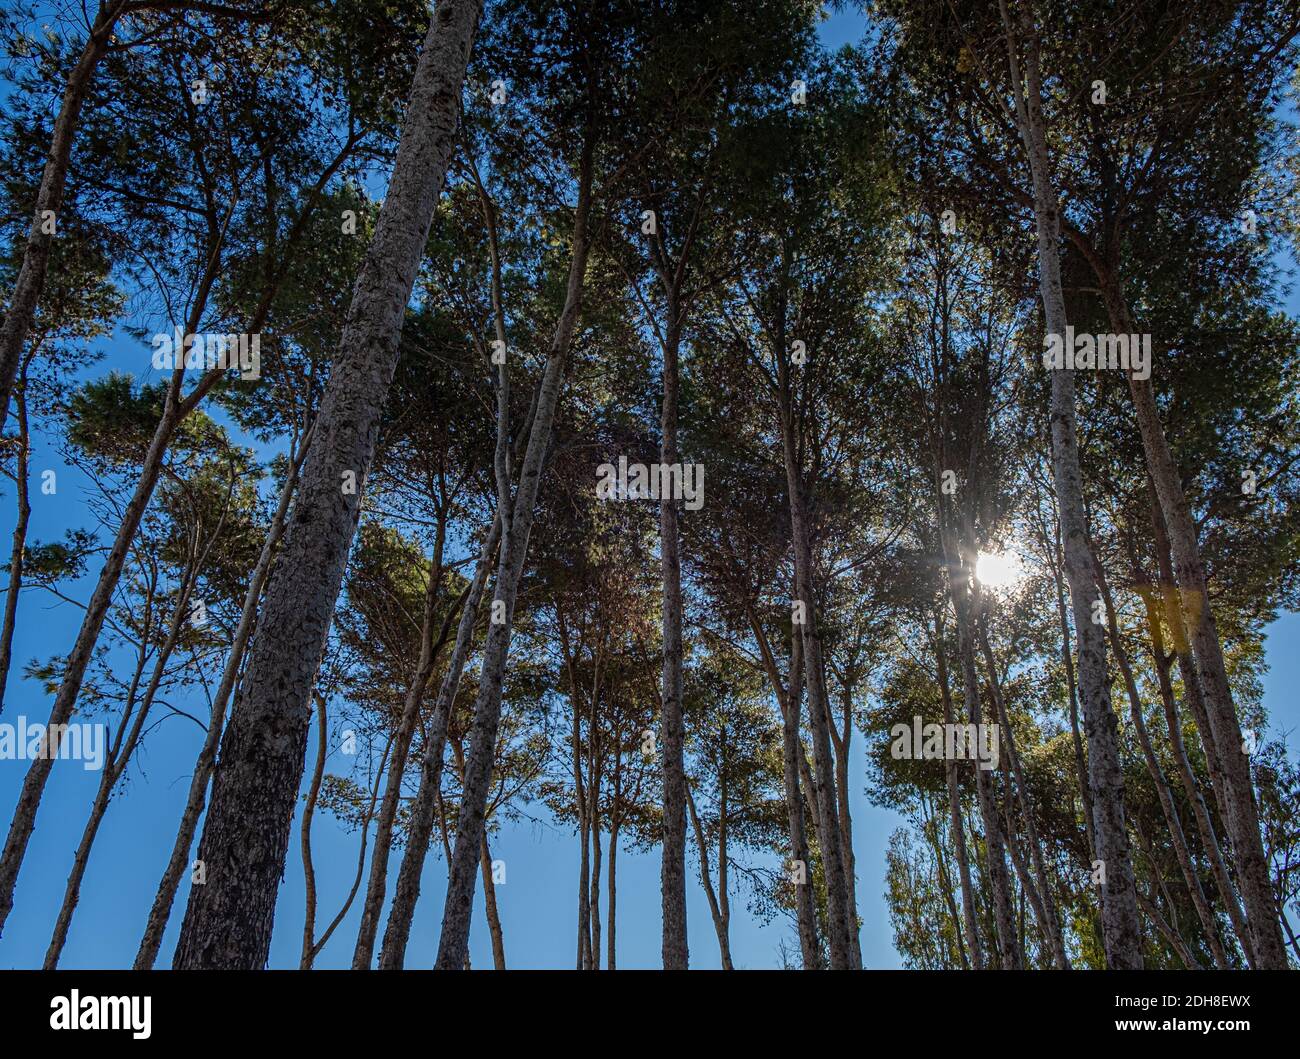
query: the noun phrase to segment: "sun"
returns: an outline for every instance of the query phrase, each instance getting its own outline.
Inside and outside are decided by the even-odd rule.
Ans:
[[[975,576],[982,586],[999,589],[1011,588],[1020,583],[1027,576],[1022,558],[1014,552],[980,553],[976,565]]]

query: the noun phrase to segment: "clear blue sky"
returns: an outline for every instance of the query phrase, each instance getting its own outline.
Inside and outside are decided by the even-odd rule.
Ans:
[[[129,771],[126,791],[112,804],[96,846],[61,965],[68,968],[130,966],[170,848],[202,733],[190,722],[170,719],[148,738]],[[572,831],[540,823],[509,826],[494,841],[494,856],[507,861],[507,884],[498,890],[508,963],[515,968],[570,967],[574,960],[578,843]],[[0,968],[40,966],[98,775],[61,762],[54,769],[17,890],[15,908],[0,944]],[[864,962],[871,968],[899,967],[883,898],[884,854],[890,833],[902,822],[896,814],[869,806],[864,796],[859,737],[851,778]],[[659,853],[619,853],[619,966],[650,969],[660,965]],[[1266,700],[1272,719],[1271,735],[1286,733],[1292,754],[1299,753],[1300,617],[1288,614],[1269,631]],[[83,498],[87,482],[59,460],[48,439],[39,445],[32,467],[34,480],[47,467],[59,468],[59,494],[49,498],[35,491],[30,540],[56,540],[67,527],[88,524]],[[321,812],[312,835],[319,888],[318,925],[332,919],[352,882],[359,840]],[[33,593],[25,596],[15,644],[15,665],[69,649],[80,613]],[[285,880],[280,892],[271,957],[272,967],[296,967],[301,943],[304,892],[295,821]],[[731,946],[737,967],[776,967],[780,940],[794,941],[785,920],[758,926],[736,899]],[[406,964],[420,968],[432,965],[446,872],[440,855],[430,855]],[[693,875],[688,899],[692,966],[706,968],[720,966],[704,893]],[[50,699],[37,684],[14,677],[1,720],[13,722],[19,714],[44,722]],[[359,917],[356,906],[316,963],[325,968],[348,966]],[[137,342],[121,335],[92,375],[112,365],[140,372],[148,355]],[[0,820],[7,825],[27,763],[0,761]],[[839,14],[823,25],[823,39],[830,47],[858,38],[863,22],[857,14]],[[473,965],[491,967],[491,952],[481,908],[481,893],[470,940]],[[169,965],[189,882],[183,887],[161,952],[160,967]],[[9,534],[13,498],[5,491],[1,529]],[[326,768],[346,773],[349,764],[334,757]],[[80,599],[89,596],[88,580],[73,590]]]

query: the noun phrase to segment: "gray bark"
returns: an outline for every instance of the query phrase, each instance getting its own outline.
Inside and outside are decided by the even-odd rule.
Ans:
[[[1070,963],[1066,950],[1050,877],[1046,868],[1027,784],[1002,694],[996,661],[985,629],[981,620],[979,632],[982,653],[989,671],[989,684],[1007,751],[1025,825],[1025,836],[1029,847],[1038,893],[1034,903],[1041,931],[1046,935],[1057,969],[1070,970]]]
[[[397,729],[378,820],[361,920],[352,961],[352,970],[370,969],[386,887],[389,852],[412,738],[437,655],[434,624],[442,577],[443,550],[445,535],[445,518],[440,517],[423,608],[420,638],[420,651],[415,671],[408,685]]]
[[[424,742],[420,784],[408,826],[406,843],[380,953],[379,968],[387,970],[402,970],[416,903],[420,894],[421,877],[437,812],[447,730],[462,674],[472,647],[474,630],[483,593],[500,538],[501,522],[498,515],[481,548],[474,576],[462,609],[455,645],[441,684]]]
[[[0,713],[2,713],[12,657],[13,638],[16,624],[18,598],[22,588],[26,538],[31,514],[29,487],[30,437],[24,390],[26,385],[24,371],[14,395],[19,425],[14,473],[17,507],[17,515],[12,537],[9,582],[6,592],[3,627],[0,631]]]
[[[268,588],[246,675],[223,742],[199,853],[208,870],[208,884],[192,889],[174,963],[175,968],[262,968],[268,956],[278,885],[283,871],[295,798],[302,778],[312,684],[320,661],[359,514],[362,486],[374,452],[381,409],[395,370],[404,316],[455,140],[464,72],[481,9],[480,0],[444,0],[436,6],[417,67],[391,182],[361,271],[317,422],[317,432],[304,471],[294,520]],[[355,493],[343,494],[344,474],[354,475]]]
[[[1197,531],[1176,464],[1163,429],[1151,380],[1129,376],[1129,383],[1151,483],[1156,494],[1170,545],[1181,606],[1190,636],[1196,673],[1203,693],[1210,738],[1216,748],[1224,779],[1226,803],[1222,808],[1233,850],[1257,970],[1285,970],[1289,966],[1261,834],[1252,776],[1207,586],[1207,574],[1200,554]],[[1105,285],[1108,310],[1115,325],[1136,329],[1116,277]]]
[[[490,624],[481,671],[465,777],[464,792],[445,905],[436,968],[457,969],[464,967],[479,853],[500,719],[502,687],[512,632],[513,611],[527,553],[527,546],[560,392],[564,365],[580,313],[589,247],[587,228],[590,209],[594,142],[589,138],[583,149],[572,241],[572,255],[565,300],[552,340],[534,411],[532,426],[515,496],[508,511],[500,511],[504,524],[493,599],[502,604],[504,620]]]
[[[967,947],[974,970],[984,970],[985,962],[977,925],[974,898],[957,776],[957,762],[948,760],[945,767],[950,826],[953,838],[962,898],[962,919]],[[936,621],[935,649],[939,684],[943,706],[945,723],[952,724],[956,721],[943,642],[944,631],[941,623]]]
[[[217,691],[212,703],[207,731],[196,763],[172,852],[157,891],[133,966],[134,970],[148,970],[153,968],[189,856],[200,817],[205,807],[207,787],[224,725],[227,705],[233,692],[254,625],[258,603],[283,532],[302,463],[311,440],[312,428],[307,428],[299,450],[292,460],[278,499],[278,503],[244,597],[240,617]]]
[[[1097,855],[1103,866],[1102,905],[1103,939],[1110,969],[1141,969],[1141,935],[1133,870],[1125,820],[1117,725],[1110,699],[1104,630],[1092,620],[1092,606],[1098,597],[1087,534],[1078,446],[1073,370],[1063,368],[1051,372],[1052,465],[1065,547],[1065,563],[1078,642],[1078,676],[1089,755],[1088,764]],[[1059,257],[1060,207],[1049,164],[1042,107],[1042,90],[1036,34],[1025,9],[1020,10],[1020,29],[1013,28],[1005,0],[999,0],[1007,36],[1016,119],[1029,161],[1033,184],[1042,298],[1048,334],[1065,335],[1066,319]],[[1025,79],[1020,78],[1017,37],[1026,38]]]
[[[685,970],[688,965],[685,862],[687,799],[684,758],[682,603],[680,545],[677,500],[666,496],[660,503],[660,535],[663,588],[663,655],[661,699],[663,794],[663,835],[661,877],[662,901],[662,961],[665,970]],[[661,464],[670,466],[678,463],[677,434],[678,356],[680,336],[676,299],[670,296],[664,353],[662,415]]]

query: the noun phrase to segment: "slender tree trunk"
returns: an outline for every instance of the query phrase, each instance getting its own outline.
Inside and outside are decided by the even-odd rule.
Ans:
[[[662,961],[665,970],[685,970],[688,966],[685,851],[686,839],[686,786],[684,756],[682,602],[680,547],[677,499],[666,495],[660,502],[660,535],[663,588],[663,663],[661,701],[663,792],[663,837],[661,878],[662,900]],[[677,435],[678,363],[680,332],[677,301],[670,293],[664,353],[660,464],[670,467],[678,462]]]
[[[1208,589],[1208,579],[1200,553],[1195,523],[1160,419],[1152,382],[1129,374],[1129,384],[1151,482],[1157,497],[1171,548],[1182,609],[1185,615],[1206,706],[1210,737],[1217,748],[1228,794],[1225,819],[1232,843],[1257,969],[1286,970],[1288,962],[1260,828],[1249,757],[1245,749]],[[1108,309],[1113,321],[1129,333],[1136,329],[1116,276],[1104,285]]]
[[[283,870],[295,796],[302,778],[311,686],[323,650],[360,509],[360,499],[377,438],[381,408],[396,367],[403,319],[455,139],[464,71],[481,8],[480,0],[442,0],[435,9],[418,63],[391,183],[360,275],[318,418],[317,435],[306,464],[294,521],[270,581],[246,676],[226,731],[199,853],[209,870],[208,884],[192,889],[174,964],[178,968],[262,968],[268,956],[278,884]]]
[[[1082,481],[1079,459],[1073,370],[1062,367],[1051,372],[1051,407],[1052,465],[1065,545],[1065,562],[1079,651],[1079,681],[1089,753],[1088,764],[1097,852],[1102,874],[1102,924],[1108,964],[1111,969],[1141,969],[1142,960],[1136,889],[1126,828],[1117,726],[1110,700],[1104,631],[1092,619],[1093,604],[1098,598],[1087,534]],[[1013,29],[1005,0],[999,2],[1007,32],[1012,88],[1018,125],[1029,160],[1033,182],[1041,290],[1048,334],[1065,335],[1066,318],[1060,268],[1060,205],[1050,172],[1044,124],[1036,32],[1023,7],[1019,12],[1020,30]],[[1020,77],[1017,36],[1026,37],[1025,81]]]
[[[994,924],[1001,970],[1020,969],[1020,954],[1016,946],[1012,887],[1006,859],[1004,838],[997,808],[992,777],[975,763],[976,792],[981,812],[991,888]],[[968,721],[976,726],[983,723],[975,655],[975,636],[969,573],[958,559],[961,571],[951,585],[958,633],[959,656],[963,681],[963,691]]]
[[[1107,611],[1107,626],[1113,652],[1120,667],[1130,707],[1130,715],[1149,774],[1155,787],[1167,828],[1186,886],[1217,968],[1226,970],[1230,967],[1218,933],[1217,921],[1206,897],[1192,860],[1184,829],[1166,776],[1155,753],[1146,724],[1136,680],[1119,632],[1113,598],[1102,566],[1098,561],[1096,569],[1098,582]]]
[[[1074,762],[1089,851],[1095,859],[1097,847],[1092,812],[1092,800],[1080,727],[1077,684],[1074,667],[1064,586],[1062,582],[1061,569],[1063,562],[1060,553],[1058,540],[1055,558],[1050,558],[1055,587],[1055,596],[1061,639],[1061,655],[1066,676]]]
[[[1034,876],[1037,880],[1038,899],[1035,903],[1036,915],[1040,916],[1040,928],[1046,936],[1057,969],[1070,970],[1070,963],[1066,951],[1051,881],[1042,854],[1042,848],[1033,814],[1033,807],[1024,773],[1002,694],[996,661],[982,620],[978,628],[981,648],[989,674],[989,685],[1005,741],[1022,813],[1025,821],[1025,836],[1029,846]]]
[[[328,734],[325,695],[317,692],[315,696],[318,713],[318,743],[316,760],[306,796],[300,826],[300,849],[304,875],[305,897],[305,916],[300,963],[300,969],[308,969],[311,963],[315,934],[317,899],[314,868],[311,850],[311,826],[323,777],[326,757],[328,752]]]
[[[583,971],[591,968],[590,898],[590,822],[586,807],[585,783],[582,776],[581,753],[580,749],[581,713],[576,697],[576,687],[571,686],[571,702],[573,709],[573,759],[575,802],[578,814],[580,846],[580,857],[578,891],[578,915],[577,970]]]
[[[114,791],[144,733],[145,725],[190,612],[190,597],[213,543],[220,539],[226,516],[224,509],[214,527],[206,547],[200,547],[201,526],[193,528],[185,567],[179,584],[172,616],[155,658],[149,682],[137,706],[135,696],[144,663],[148,632],[142,637],[139,661],[109,759],[101,775],[94,803],[75,856],[73,869],[66,884],[64,897],[45,959],[44,970],[56,970],[79,899],[81,887],[91,851]]]
[[[0,329],[0,433],[4,429],[11,397],[26,341],[45,282],[51,250],[57,234],[58,213],[61,207],[75,130],[93,75],[111,40],[117,21],[127,6],[126,0],[108,0],[99,5],[85,45],[66,82],[33,213],[26,246],[14,289]],[[55,221],[52,231],[47,218]]]
[[[843,849],[850,950],[853,969],[861,969],[862,963],[856,900],[856,861],[853,849],[853,836],[851,810],[849,798],[849,758],[853,729],[852,706],[852,689],[845,689],[843,730],[837,734],[833,723],[828,726],[832,736],[836,779],[837,806],[841,840]]]
[[[1192,808],[1202,846],[1210,863],[1217,890],[1239,942],[1250,959],[1250,936],[1243,913],[1225,863],[1212,820],[1192,769],[1183,738],[1182,724],[1169,674],[1169,667],[1173,660],[1173,655],[1166,655],[1160,616],[1153,589],[1149,587],[1141,593],[1145,604],[1148,626],[1152,639],[1153,665],[1156,675],[1171,747],[1185,795]]]
[[[475,884],[478,847],[484,824],[501,711],[502,682],[510,643],[514,605],[527,554],[527,547],[562,379],[563,368],[579,316],[589,247],[587,229],[590,206],[594,143],[589,134],[583,152],[565,304],[556,327],[537,400],[526,453],[511,511],[501,513],[509,525],[504,529],[493,603],[502,620],[490,624],[480,676],[462,804],[446,899],[436,968],[459,969],[464,965]]]
[[[18,443],[16,453],[14,474],[17,498],[17,516],[12,538],[8,588],[6,593],[3,626],[0,630],[0,713],[3,712],[4,700],[11,664],[18,598],[22,588],[26,537],[31,513],[29,489],[30,439],[25,396],[26,379],[24,371],[14,395],[18,419]]]
[[[340,909],[319,938],[313,940],[316,905],[316,895],[310,848],[310,821],[304,812],[303,849],[304,873],[311,879],[310,900],[306,922],[303,950],[300,961],[300,970],[311,970],[315,960],[346,915],[359,891],[365,867],[370,825],[379,797],[380,778],[393,745],[394,737],[389,735],[371,791],[362,829],[362,836],[353,883]],[[309,795],[308,804],[314,812],[319,784],[314,780],[314,788]],[[319,761],[324,764],[324,743]],[[322,701],[322,722],[324,721]]]
[[[977,927],[974,896],[963,821],[957,775],[957,762],[949,760],[946,765],[948,801],[950,822],[958,868],[962,899],[963,922],[967,945],[974,970],[984,970],[985,961]],[[935,651],[945,724],[952,724],[956,721],[943,642],[944,631],[941,623],[936,621]]]
[[[175,414],[174,406],[170,400],[145,459],[142,473],[90,600],[53,704],[46,730],[62,731],[71,718],[82,683],[130,547],[161,470],[164,452],[171,435]],[[25,777],[3,852],[0,856],[0,930],[12,908],[15,884],[33,831],[40,802],[54,762],[57,746],[51,744],[47,752],[33,761]]]
[[[734,970],[730,954],[729,925],[722,909],[712,879],[709,864],[709,846],[688,784],[687,789],[687,805],[700,859],[701,881],[705,891],[719,945],[720,958],[723,970]]]
[[[611,827],[607,865],[607,921],[606,940],[607,946],[606,969],[610,971],[616,970],[616,866],[618,849],[619,825],[616,815]]]
[[[420,784],[407,829],[407,839],[379,958],[379,969],[398,970],[402,968],[421,881],[424,861],[428,851],[439,800],[446,734],[465,664],[472,648],[473,634],[485,586],[500,539],[502,523],[498,514],[480,550],[475,572],[462,611],[455,645],[438,695],[424,742]]]
[[[590,884],[590,935],[589,939],[590,963],[589,970],[600,970],[601,952],[600,883],[603,857],[600,823],[598,816],[593,818],[592,837],[592,854]]]
[[[797,465],[786,378],[780,414],[795,560],[796,601],[802,608],[803,623],[796,623],[802,641],[803,665],[808,691],[810,725],[815,769],[812,789],[818,818],[818,833],[827,888],[829,937],[832,969],[851,969],[853,965],[848,916],[847,889],[835,791],[834,766],[829,733],[829,717],[815,593],[812,575],[812,550],[802,475]],[[785,373],[783,357],[780,362]]]
[[[378,820],[360,926],[352,960],[352,970],[370,969],[385,894],[394,823],[396,819],[411,741],[437,655],[435,621],[441,586],[446,523],[445,516],[440,516],[431,560],[422,616],[420,652],[415,671],[407,688],[397,729]]]
[[[506,963],[502,928],[499,916],[490,849],[485,831],[481,844],[481,869],[484,888],[486,913],[492,945],[494,964],[494,968],[499,971],[506,971]]]
[[[748,623],[757,644],[782,716],[783,779],[790,853],[790,860],[784,867],[793,890],[803,970],[816,970],[821,968],[821,954],[812,886],[813,867],[808,840],[805,803],[800,785],[800,771],[803,755],[800,727],[803,686],[802,640],[796,633],[791,639],[788,680],[783,684],[767,637],[754,611],[752,601],[745,597],[742,602]]]
[[[226,708],[234,689],[247,645],[253,630],[258,603],[283,531],[296,486],[298,474],[312,435],[310,426],[304,434],[299,450],[292,460],[278,499],[278,503],[244,597],[240,618],[211,709],[208,727],[196,764],[172,852],[157,891],[133,966],[134,970],[148,970],[153,968],[189,856],[200,817],[205,806],[207,788],[224,724]]]
[[[935,856],[940,886],[949,915],[953,924],[958,953],[962,970],[970,969],[970,962],[965,943],[962,914],[958,907],[954,896],[955,892],[945,853],[945,843],[940,831],[938,813],[930,813],[926,819],[925,832]]]

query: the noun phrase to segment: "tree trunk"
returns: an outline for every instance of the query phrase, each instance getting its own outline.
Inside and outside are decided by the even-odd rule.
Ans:
[[[841,841],[843,849],[850,950],[853,968],[861,970],[862,964],[856,901],[856,861],[853,849],[853,836],[851,810],[849,798],[849,759],[853,729],[852,710],[852,688],[846,688],[844,697],[843,728],[837,735],[833,722],[828,726],[832,739],[835,762],[837,805]]]
[[[385,892],[394,823],[396,819],[409,750],[425,693],[433,671],[437,650],[434,625],[441,586],[446,519],[440,515],[428,575],[429,579],[422,616],[420,653],[415,671],[407,688],[395,739],[378,820],[360,926],[352,960],[352,970],[370,969]]]
[[[499,971],[506,971],[506,965],[503,935],[496,898],[496,890],[492,874],[492,861],[487,837],[485,831],[481,844],[481,869],[484,887],[486,913],[492,944],[494,968]]]
[[[382,406],[395,369],[404,315],[455,140],[465,66],[481,8],[480,0],[443,0],[435,9],[415,75],[392,178],[360,276],[318,418],[318,433],[306,463],[294,521],[270,581],[248,667],[224,740],[199,855],[209,869],[208,884],[192,889],[174,964],[178,968],[262,968],[268,956],[278,886],[283,870],[295,797],[301,781],[310,708],[311,687],[324,647],[360,509],[361,494],[375,446]]]
[[[721,965],[724,970],[735,970],[731,960],[729,938],[729,926],[726,915],[721,907],[712,879],[709,866],[709,847],[688,785],[686,792],[688,809],[700,859],[701,881],[704,887],[719,945]]]
[[[380,761],[379,771],[371,788],[369,802],[362,828],[362,836],[353,883],[340,909],[319,938],[313,939],[315,916],[315,900],[314,877],[312,878],[311,901],[308,908],[307,925],[299,970],[311,970],[316,957],[328,942],[350,908],[360,888],[365,867],[370,823],[375,814],[375,807],[379,798],[380,779],[395,738],[390,734]],[[303,856],[305,875],[311,875],[311,860],[309,840],[309,821],[304,813]],[[314,808],[318,792],[314,791],[309,794],[308,803]],[[324,718],[322,701],[322,729]]]
[[[1025,822],[1025,835],[1029,846],[1034,876],[1037,881],[1038,899],[1035,903],[1035,914],[1041,916],[1039,927],[1047,938],[1057,969],[1070,970],[1070,964],[1065,947],[1051,881],[1044,860],[1027,784],[1002,694],[996,661],[985,628],[981,620],[979,630],[981,648],[989,674],[989,685],[994,701],[1001,729],[1005,736],[1008,754],[1022,812]]]
[[[66,83],[38,193],[27,243],[13,293],[0,328],[0,433],[5,427],[10,400],[26,341],[45,282],[51,250],[57,234],[45,230],[44,218],[47,210],[56,220],[62,201],[76,125],[95,70],[110,42],[117,22],[127,5],[125,0],[109,0],[99,6],[83,49]]]
[[[660,534],[663,589],[663,657],[661,699],[663,794],[663,837],[661,878],[662,900],[662,961],[665,970],[685,970],[688,966],[685,859],[686,829],[686,786],[684,756],[682,602],[680,547],[677,500],[667,495],[660,502]],[[664,355],[660,461],[668,466],[678,463],[677,434],[678,366],[680,327],[676,297],[669,296]]]
[[[207,788],[224,724],[226,708],[234,688],[254,625],[258,603],[283,531],[301,467],[312,435],[310,426],[303,435],[300,448],[291,461],[268,532],[245,593],[240,617],[218,689],[212,703],[207,731],[196,764],[172,852],[157,891],[133,966],[134,970],[149,970],[153,968],[189,856],[197,826],[205,805]]]
[[[502,531],[499,514],[481,548],[472,582],[462,610],[455,646],[442,682],[424,742],[420,784],[407,830],[407,839],[379,958],[379,969],[400,970],[403,966],[415,906],[419,896],[423,866],[428,850],[440,796],[445,740],[462,673],[472,647],[473,634],[483,593]]]
[[[1196,670],[1204,695],[1210,736],[1218,751],[1226,788],[1225,820],[1232,843],[1257,969],[1284,970],[1289,966],[1262,839],[1252,777],[1207,585],[1207,576],[1200,553],[1195,523],[1163,428],[1150,379],[1138,379],[1129,374],[1129,384],[1151,482],[1159,504],[1172,553],[1179,594],[1191,640]],[[1137,330],[1116,276],[1103,285],[1112,326],[1124,327],[1124,334]]]
[[[305,899],[305,917],[299,969],[305,970],[310,968],[313,956],[317,900],[314,869],[311,851],[311,825],[323,778],[325,762],[328,750],[328,737],[326,703],[325,696],[318,692],[315,696],[318,712],[318,743],[316,760],[306,796],[300,826],[300,849],[304,875]]]
[[[992,897],[994,925],[1001,970],[1020,969],[1020,954],[1016,944],[1012,887],[1006,859],[1004,838],[997,808],[992,776],[974,762],[977,797],[981,812]],[[965,564],[957,558],[958,576],[950,580],[957,625],[959,653],[967,717],[970,724],[983,724],[978,675],[976,667],[970,576]]]
[[[829,730],[830,722],[812,569],[812,545],[801,471],[797,465],[787,371],[783,354],[779,361],[782,374],[781,427],[794,551],[797,602],[802,606],[804,621],[796,626],[802,642],[803,665],[808,691],[809,713],[814,762],[813,790],[828,900],[828,932],[832,969],[852,969],[853,965],[848,916],[847,893]]]
[[[985,969],[985,961],[977,927],[973,887],[966,844],[957,775],[957,763],[951,760],[946,762],[947,787],[950,823],[961,886],[963,922],[967,946],[974,970]],[[936,620],[935,650],[939,683],[946,725],[956,721],[943,642],[943,625]]]
[[[1146,724],[1136,680],[1119,632],[1113,598],[1102,565],[1097,562],[1097,578],[1107,612],[1107,626],[1113,652],[1120,667],[1130,707],[1130,715],[1149,774],[1155,787],[1172,844],[1188,891],[1217,968],[1223,970],[1230,968],[1219,936],[1217,921],[1206,897],[1192,860],[1184,829],[1166,776],[1155,753]]]
[[[478,847],[484,824],[500,718],[502,686],[511,637],[513,611],[527,553],[527,546],[561,385],[564,364],[578,320],[589,247],[587,229],[590,207],[594,143],[590,136],[584,144],[565,303],[553,337],[540,388],[526,452],[511,512],[501,512],[508,523],[502,534],[503,545],[495,584],[494,603],[500,603],[503,620],[491,624],[486,642],[475,709],[462,803],[445,905],[436,968],[457,970],[464,965],[475,884]]]
[[[1166,655],[1160,616],[1153,589],[1149,587],[1142,592],[1152,644],[1155,671],[1171,747],[1185,795],[1192,808],[1202,846],[1210,863],[1220,899],[1249,962],[1253,963],[1249,931],[1223,857],[1220,845],[1209,812],[1194,775],[1183,738],[1182,726],[1169,673],[1173,655]]]
[[[615,942],[616,926],[616,865],[618,848],[619,824],[616,817],[611,827],[607,868],[607,923],[606,938],[607,946],[606,969],[612,971],[616,969],[616,946]]]
[[[95,800],[74,859],[74,866],[66,885],[64,897],[45,959],[44,970],[56,969],[79,898],[89,856],[114,790],[144,733],[144,727],[189,614],[190,597],[211,547],[220,538],[226,515],[224,509],[214,527],[206,547],[200,548],[200,527],[194,526],[184,570],[178,588],[174,610],[163,640],[159,647],[148,684],[137,708],[135,696],[146,655],[148,632],[142,637],[139,660],[109,757],[101,776]]]
[[[785,865],[795,898],[796,918],[803,970],[821,969],[821,954],[812,887],[812,860],[808,842],[805,804],[800,785],[800,766],[804,755],[800,733],[801,703],[803,692],[802,642],[797,633],[791,636],[788,680],[783,684],[767,637],[755,614],[751,599],[744,598],[742,602],[748,623],[757,644],[782,716],[783,779],[791,860]],[[804,882],[795,881],[791,876],[801,868]]]
[[[3,627],[0,631],[0,714],[3,713],[4,700],[11,663],[18,599],[22,586],[26,537],[31,513],[29,490],[30,436],[25,397],[26,379],[22,377],[14,396],[17,409],[19,430],[14,472],[17,500],[17,517],[12,536],[9,582],[6,594]]]
[[[1104,631],[1092,619],[1093,604],[1098,598],[1087,534],[1078,446],[1073,370],[1062,368],[1051,372],[1052,466],[1065,545],[1065,562],[1078,641],[1078,673],[1089,754],[1088,764],[1097,852],[1102,874],[1102,925],[1107,961],[1111,969],[1141,969],[1141,937],[1134,878],[1125,819],[1117,726],[1110,700]],[[1048,334],[1065,335],[1066,319],[1059,257],[1060,208],[1049,165],[1042,106],[1037,37],[1024,8],[1020,10],[1021,34],[1013,29],[1005,0],[999,0],[1006,32],[1017,121],[1028,158],[1033,182],[1041,292]],[[1020,78],[1017,37],[1023,33],[1026,45],[1025,81]]]

